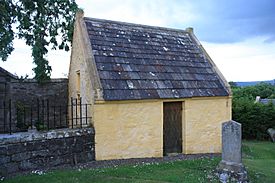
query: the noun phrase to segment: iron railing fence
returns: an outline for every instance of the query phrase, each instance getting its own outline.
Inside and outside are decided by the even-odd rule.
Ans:
[[[32,101],[28,103],[24,103],[19,101],[12,101],[11,99],[0,101],[0,133],[7,133],[11,134],[17,132],[22,132],[31,129],[44,130],[48,130],[62,128],[81,128],[86,127],[91,125],[90,121],[92,117],[90,115],[90,111],[91,104],[83,103],[81,98],[77,99],[70,98],[69,104],[61,105],[56,105],[54,102],[47,99],[37,99]]]

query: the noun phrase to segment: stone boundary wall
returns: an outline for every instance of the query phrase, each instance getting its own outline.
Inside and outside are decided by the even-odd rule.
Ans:
[[[29,172],[35,170],[43,170],[59,166],[74,165],[78,163],[83,163],[95,160],[94,139],[94,128],[83,128],[81,129],[63,129],[53,130],[46,132],[39,132],[37,131],[17,133],[10,135],[0,135],[0,177],[9,177],[21,172]]]
[[[52,103],[54,101],[55,105],[67,105],[68,95],[68,79],[52,79],[42,84],[39,84],[36,80],[30,79],[29,79],[21,81],[19,80],[11,82],[10,83],[10,96],[11,94],[13,100],[15,101],[19,101],[25,104],[30,104],[37,101],[35,100],[38,98],[41,100],[45,99],[49,99]]]

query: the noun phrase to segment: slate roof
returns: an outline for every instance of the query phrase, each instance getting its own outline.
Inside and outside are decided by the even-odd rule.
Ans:
[[[14,79],[18,79],[19,78],[6,70],[4,68],[0,67],[0,76],[8,76]]]
[[[214,96],[228,96],[229,94],[222,80],[214,71],[211,64],[200,48],[187,32],[181,30],[157,27],[126,23],[113,21],[88,18],[84,18],[99,75],[103,90],[103,96],[104,100],[124,100],[147,99],[165,99]]]

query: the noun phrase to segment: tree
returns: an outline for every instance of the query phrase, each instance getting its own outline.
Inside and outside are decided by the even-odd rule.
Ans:
[[[232,81],[231,81],[229,82],[228,82],[231,88],[233,88],[237,87],[237,83]]]
[[[33,61],[36,66],[33,70],[35,74],[35,78],[40,82],[50,79],[51,71],[52,70],[45,56],[48,52],[48,47],[55,49],[64,49],[68,52],[70,43],[72,41],[74,17],[78,7],[74,0],[1,0],[0,5],[0,58],[4,61],[6,61],[8,57],[14,49],[13,44],[14,38],[24,39],[27,45],[32,48],[32,53]],[[61,40],[58,40],[59,36]]]
[[[269,104],[255,103],[256,96],[260,96],[262,98],[272,98],[272,96],[275,96],[275,86],[265,83],[260,83],[254,86],[238,87],[232,87],[233,97],[232,112],[232,116],[233,120],[240,122],[242,125],[242,134],[243,138],[248,139],[253,139],[262,140],[270,138],[266,132],[268,128],[275,128],[275,106],[271,103]]]

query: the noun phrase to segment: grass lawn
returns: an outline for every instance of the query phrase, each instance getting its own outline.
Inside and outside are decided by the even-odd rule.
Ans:
[[[71,171],[57,171],[51,172],[41,176],[37,175],[32,175],[16,177],[15,179],[8,180],[5,182],[14,183],[28,182],[35,183],[35,182],[42,183],[54,182],[63,183],[74,183],[79,182],[83,183],[100,182],[112,182],[117,183],[123,182],[127,183],[132,182],[136,183],[139,182],[151,182],[149,183],[158,182],[208,182],[215,177],[208,176],[206,175],[211,175],[211,172],[219,162],[221,160],[218,158],[212,159],[208,159],[204,159],[194,160],[178,161],[166,163],[152,164],[147,163],[139,165],[125,166],[121,166],[113,168],[97,169],[89,170],[89,169],[78,171],[77,170]]]
[[[267,142],[253,141],[244,141],[243,144],[243,161],[248,171],[249,176],[253,182],[266,183],[274,183],[275,181],[275,143]]]
[[[164,163],[149,164],[147,163],[139,165],[121,166],[112,168],[96,169],[68,170],[61,171],[61,170],[50,172],[43,175],[34,175],[20,176],[9,180],[5,180],[4,182],[11,183],[21,183],[25,182],[38,183],[46,183],[50,182],[65,183],[74,183],[81,182],[79,183],[102,182],[120,182],[152,182],[195,182],[193,183],[202,182],[218,182],[217,178],[213,176],[213,171],[220,160],[220,158],[211,159],[205,158],[203,159],[179,161]],[[244,158],[244,162],[248,169],[250,178],[253,182],[268,183],[274,182],[275,178],[275,145],[270,142],[258,142],[244,141],[243,148]]]

